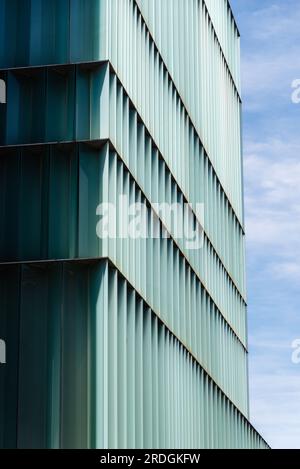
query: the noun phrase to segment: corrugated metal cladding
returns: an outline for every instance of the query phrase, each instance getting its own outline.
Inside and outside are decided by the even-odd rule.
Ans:
[[[7,84],[7,104],[0,111],[0,337],[7,343],[7,364],[0,369],[0,447],[28,448],[268,448],[248,420],[247,332],[240,132],[239,59],[239,35],[227,0],[1,0],[0,5],[0,76]],[[158,238],[101,240],[96,235],[98,205],[104,201],[118,206],[121,193],[132,202],[145,204],[147,221],[156,222]],[[174,227],[152,204],[191,202],[188,220],[192,227],[203,227],[203,249],[188,250],[185,242],[175,236]],[[198,201],[204,204],[203,220],[193,208]]]

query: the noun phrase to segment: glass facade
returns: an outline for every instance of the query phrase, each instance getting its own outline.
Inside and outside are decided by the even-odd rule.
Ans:
[[[7,344],[7,364],[0,368],[0,447],[85,448],[263,448],[269,447],[249,423],[247,352],[247,330],[240,123],[241,109],[239,77],[239,34],[227,0],[0,0],[0,79],[6,83],[6,105],[1,105],[0,126],[0,323],[0,334]],[[144,205],[146,219],[155,223],[159,234],[156,238],[130,239],[100,239],[97,235],[97,207],[103,202],[119,208],[119,195],[126,196],[131,203]],[[184,240],[177,238],[169,218],[155,209],[157,203],[189,205],[189,225],[203,232],[203,248],[189,250]],[[204,206],[203,218],[192,208],[199,202]]]

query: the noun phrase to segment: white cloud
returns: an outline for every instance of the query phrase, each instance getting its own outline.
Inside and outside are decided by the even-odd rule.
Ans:
[[[286,34],[290,36],[298,35],[299,31],[300,11],[297,7],[291,8],[288,2],[284,2],[273,3],[265,8],[256,9],[248,18],[252,25],[251,32],[252,40],[254,39],[262,41],[267,40],[279,41],[280,39],[285,38]]]
[[[242,17],[243,30],[246,32],[242,36],[242,77],[244,101],[244,107],[246,111],[255,112],[266,109],[271,105],[276,106],[279,101],[287,101],[291,95],[291,84],[294,79],[300,78],[299,51],[299,33],[300,11],[292,1],[274,2],[266,7],[257,8],[251,11],[245,11]]]
[[[281,264],[287,266],[291,265],[290,258],[294,259],[293,264],[298,261],[300,267],[300,202],[300,162],[294,155],[300,155],[300,142],[291,142],[286,144],[281,141],[275,140],[258,144],[251,142],[245,145],[245,175],[246,187],[245,191],[246,221],[248,240],[257,250],[269,248],[276,251],[275,255],[288,259]]]

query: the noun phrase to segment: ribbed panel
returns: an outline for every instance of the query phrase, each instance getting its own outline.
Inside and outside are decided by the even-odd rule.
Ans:
[[[135,0],[126,0],[122,2],[113,0],[108,2],[108,13],[111,26],[108,38],[108,55],[118,75],[154,137],[168,162],[174,159],[182,168],[188,151],[186,144],[193,123],[204,145],[215,170],[240,220],[243,219],[241,172],[241,153],[240,130],[241,110],[239,97],[216,38],[204,4],[195,3],[196,12],[187,7],[191,0],[177,0],[173,8],[167,9],[168,2],[162,1],[158,3],[166,6],[151,10],[156,13],[155,24],[161,35],[157,44],[160,51],[164,49],[173,54],[173,71],[168,72],[169,63],[154,45],[147,26],[141,16]],[[178,172],[176,176],[181,186],[186,186],[188,177],[185,172]],[[172,31],[173,40],[165,34],[172,21],[173,13],[178,20]],[[190,35],[194,18],[198,18],[194,41]],[[128,18],[125,22],[119,19]]]
[[[148,300],[150,304],[159,314],[177,335],[202,361],[218,382],[242,411],[247,415],[248,411],[247,394],[247,360],[246,351],[226,322],[213,302],[207,291],[202,288],[198,278],[186,258],[181,255],[176,243],[171,239],[153,239],[145,240],[110,240],[103,244],[103,255],[108,256],[120,267],[130,281]],[[115,153],[111,152],[108,157],[104,171],[104,181],[108,182],[104,190],[104,202],[113,203],[119,211],[120,205],[117,195],[121,193],[127,196],[132,203],[145,203],[146,201],[141,191],[122,164]],[[238,309],[235,316],[236,322],[245,327],[245,322],[240,321],[243,316],[242,309]],[[222,364],[222,359],[226,363],[236,363],[231,371],[227,370],[225,374]],[[203,322],[196,326],[196,319],[203,308]],[[147,210],[147,216],[149,220],[156,217],[153,211]],[[159,222],[159,231],[163,237],[163,226]],[[223,343],[222,352],[218,355],[218,351],[220,343]]]
[[[234,80],[237,87],[240,93],[240,43],[239,32],[231,9],[229,0],[204,0],[206,5],[212,22],[229,67]]]
[[[206,232],[206,240],[210,249],[214,250],[218,258],[217,262],[221,260],[225,268],[236,284],[241,295],[245,298],[244,251],[244,238],[242,230],[236,218],[216,177],[210,162],[193,130],[180,138],[180,149],[183,144],[186,150],[181,153],[187,158],[180,159],[179,154],[170,161],[166,162],[164,156],[158,149],[154,138],[147,130],[134,106],[128,101],[128,97],[124,89],[115,75],[111,72],[109,97],[110,107],[110,120],[109,135],[133,174],[141,185],[151,196],[151,201],[169,201],[168,188],[164,194],[165,179],[173,175],[172,186],[176,185],[176,191],[180,194],[177,198],[184,196],[194,207],[201,201],[204,205],[204,217],[201,221]],[[154,150],[161,157],[159,173],[166,174],[166,178],[161,177],[160,182],[155,187],[155,173],[149,173],[151,167],[143,156],[145,143],[146,145],[146,153]],[[186,174],[186,184],[180,186],[179,175]],[[132,139],[128,141],[127,135],[134,135],[138,144]],[[171,135],[167,144],[172,145]],[[219,289],[222,282],[217,281]],[[137,130],[131,131],[136,126]]]
[[[75,265],[51,264],[49,265],[0,267],[0,298],[1,306],[0,325],[7,342],[9,361],[1,372],[0,391],[2,411],[0,415],[0,446],[6,448],[85,448],[90,446],[90,396],[90,362],[91,334],[89,330],[89,292],[88,271]]]
[[[101,0],[2,0],[0,4],[0,16],[3,20],[3,27],[0,31],[0,68],[6,68],[35,65],[39,65],[98,60],[101,46],[100,33],[102,29],[100,10]]]
[[[214,35],[217,39],[234,81],[239,90],[240,60],[239,35],[227,0],[185,0],[185,2],[178,0],[135,0],[139,6],[162,53],[165,58],[172,74],[175,70],[176,66],[176,61],[184,61],[189,70],[182,69],[181,73],[187,73],[194,77],[197,55],[197,51],[193,52],[192,50],[199,39],[199,29],[203,23],[198,19],[208,11],[209,17],[209,24],[213,24]],[[186,45],[193,54],[185,54],[186,46]],[[179,55],[176,49],[176,45],[180,46]],[[182,81],[181,84],[185,87],[188,85]]]
[[[2,267],[0,272],[1,328],[11,340],[7,341],[11,358],[1,377],[0,387],[1,403],[5,411],[0,413],[1,446],[17,447],[80,448],[90,447],[109,448],[267,448],[267,446],[187,350],[118,271],[106,261],[88,262],[68,262]]]

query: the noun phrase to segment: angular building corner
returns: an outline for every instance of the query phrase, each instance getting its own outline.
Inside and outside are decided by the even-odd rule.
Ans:
[[[241,110],[239,68],[239,35],[228,0],[1,0],[0,5],[0,79],[6,86],[6,104],[0,104],[0,336],[6,343],[6,365],[0,365],[0,448],[269,448],[249,422],[247,332],[241,151]],[[155,219],[159,237],[102,239],[96,235],[97,209],[100,203],[120,204],[120,194],[145,207],[147,219]],[[204,204],[203,220],[191,209],[191,224],[203,227],[203,248],[191,251],[173,232],[173,227],[154,207],[155,203]]]

